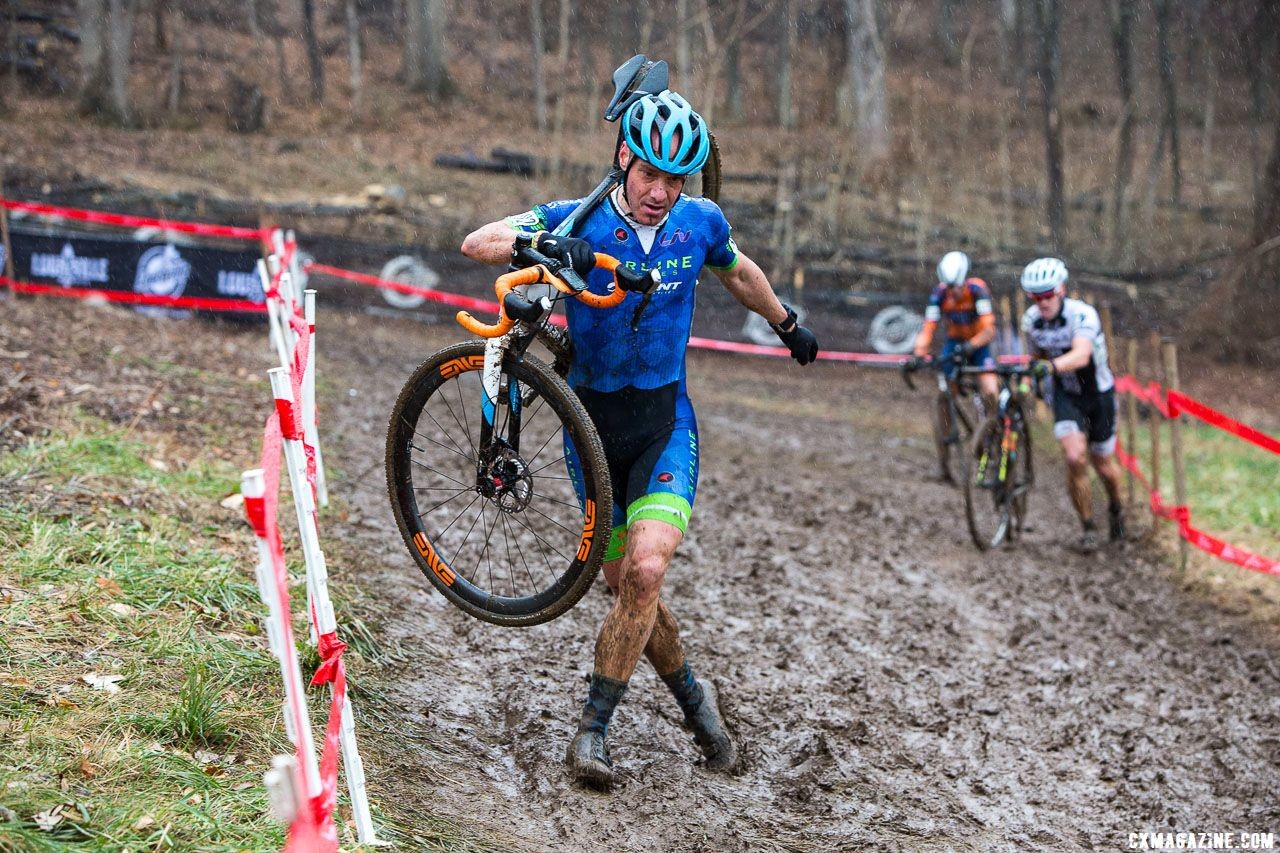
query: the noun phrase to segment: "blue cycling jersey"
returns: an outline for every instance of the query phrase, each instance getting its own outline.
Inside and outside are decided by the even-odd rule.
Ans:
[[[718,269],[731,269],[739,259],[728,223],[717,204],[709,200],[681,195],[659,228],[649,251],[645,251],[637,234],[610,196],[576,227],[573,236],[588,240],[595,250],[616,257],[631,270],[658,270],[662,280],[634,333],[630,322],[642,296],[631,292],[621,304],[611,309],[591,308],[574,299],[566,302],[566,314],[574,355],[568,378],[569,385],[607,392],[630,386],[652,390],[685,377],[685,352],[691,329],[697,280],[703,265]],[[532,211],[505,220],[515,228],[526,231],[553,230],[578,206],[580,200],[564,200],[536,206]],[[587,277],[590,291],[605,295],[613,289],[613,275],[599,268]]]

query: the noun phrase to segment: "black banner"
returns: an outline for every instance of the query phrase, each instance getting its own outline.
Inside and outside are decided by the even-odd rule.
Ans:
[[[253,250],[232,250],[175,242],[142,241],[97,235],[32,233],[11,226],[10,241],[13,257],[13,276],[16,280],[75,289],[131,292],[157,296],[246,301],[264,304],[265,296],[256,266],[261,255]],[[0,249],[0,266],[3,262],[3,253]]]

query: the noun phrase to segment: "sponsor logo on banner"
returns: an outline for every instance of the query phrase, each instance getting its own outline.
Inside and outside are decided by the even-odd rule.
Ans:
[[[32,253],[30,264],[32,277],[54,279],[64,287],[83,286],[95,283],[108,283],[108,259],[97,257],[78,257],[69,241],[58,254],[42,253]]]
[[[186,287],[191,275],[191,264],[185,260],[173,245],[155,246],[145,251],[139,260],[133,288],[138,293],[162,296],[180,296]]]
[[[245,299],[260,303],[265,301],[261,280],[257,272],[249,272],[225,270],[219,270],[217,274],[217,291],[219,295]]]

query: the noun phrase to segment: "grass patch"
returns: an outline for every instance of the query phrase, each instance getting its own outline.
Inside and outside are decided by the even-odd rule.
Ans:
[[[1191,421],[1183,421],[1182,429],[1187,501],[1195,526],[1231,543],[1248,548],[1273,559],[1280,559],[1280,497],[1275,486],[1280,480],[1280,458],[1222,431]],[[1176,503],[1170,432],[1167,428],[1161,431],[1160,490],[1166,503]],[[1145,423],[1137,428],[1136,450],[1142,470],[1151,477],[1150,431]]]
[[[173,449],[160,453],[164,435],[144,439],[103,421],[80,415],[0,461],[0,650],[0,850],[133,850],[233,851],[281,849],[285,830],[270,816],[262,777],[272,755],[293,752],[283,729],[279,672],[259,625],[263,611],[253,579],[254,541],[239,512],[218,503],[238,486],[238,473],[228,461],[177,458]],[[461,850],[502,849],[444,818],[385,809],[373,802],[380,835],[411,849]],[[339,587],[340,624],[349,643],[349,672],[395,659],[398,650],[381,648],[358,615],[360,598]],[[317,733],[328,713],[328,690],[313,690],[309,700]],[[349,813],[342,793],[337,817],[346,849],[354,846],[354,827],[344,823]],[[356,678],[349,695],[380,698],[375,685]],[[303,643],[304,657],[314,667],[314,651]],[[306,637],[306,626],[298,619],[294,636]],[[295,602],[305,595],[300,581],[294,589]]]

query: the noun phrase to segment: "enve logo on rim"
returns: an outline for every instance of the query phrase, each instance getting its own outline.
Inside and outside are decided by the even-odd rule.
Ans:
[[[434,573],[446,586],[452,586],[456,578],[455,574],[436,553],[424,534],[420,531],[414,534],[413,540],[418,550]]]

